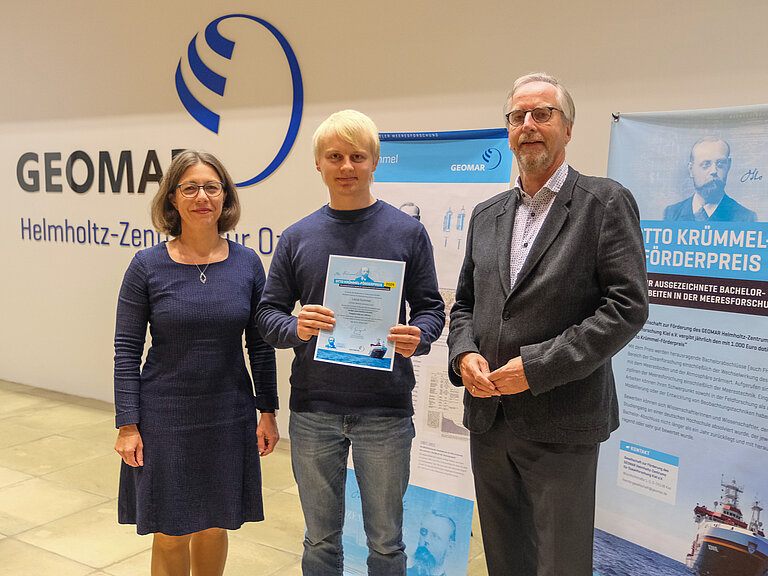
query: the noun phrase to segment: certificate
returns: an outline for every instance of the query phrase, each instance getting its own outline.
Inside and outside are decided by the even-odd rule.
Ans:
[[[406,262],[330,255],[328,264],[323,305],[333,311],[336,322],[332,330],[321,330],[317,338],[314,360],[352,366],[389,371],[393,369],[394,345],[387,340],[390,329],[398,323]]]

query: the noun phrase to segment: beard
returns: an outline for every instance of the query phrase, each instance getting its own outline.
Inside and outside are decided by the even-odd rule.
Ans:
[[[418,562],[424,567],[430,570],[435,568],[437,565],[437,561],[431,552],[427,548],[423,546],[419,546],[414,553],[414,559]]]
[[[705,203],[715,203],[721,200],[725,192],[725,183],[723,180],[713,179],[701,186],[696,188],[697,193],[704,199]]]
[[[524,152],[520,152],[526,142],[540,141],[537,133],[532,135],[522,135],[518,143],[518,153],[515,155],[520,169],[525,172],[536,173],[542,172],[550,168],[553,162],[553,159],[548,148],[545,147],[541,150],[527,150]]]
[[[538,153],[527,153],[523,155],[518,155],[517,158],[519,166],[523,171],[533,173],[541,172],[551,167],[552,161],[548,150],[544,150]]]

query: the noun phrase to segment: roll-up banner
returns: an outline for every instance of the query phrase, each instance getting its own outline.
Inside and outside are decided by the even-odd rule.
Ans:
[[[420,220],[429,234],[432,241],[440,290],[448,312],[455,299],[455,289],[465,250],[466,229],[472,209],[476,204],[508,187],[512,159],[504,129],[449,132],[381,133],[381,154],[375,176],[374,195]],[[469,455],[469,434],[462,424],[462,390],[450,384],[448,374],[447,324],[442,335],[433,345],[430,354],[412,358],[417,382],[413,393],[416,435],[412,446],[410,482],[404,501],[404,538],[410,574],[444,574],[448,576],[466,575],[467,569],[473,511],[474,492]],[[347,475],[346,514],[344,531],[345,575],[367,575],[366,558],[368,553],[362,519],[360,495],[351,469]]]
[[[614,115],[607,174],[630,189],[638,201],[645,244],[651,307],[649,321],[636,338],[613,360],[621,409],[621,426],[601,448],[598,481],[595,544],[595,573],[601,576],[618,574],[630,576],[765,576],[768,572],[768,545],[761,515],[768,498],[768,205],[768,105],[712,110]]]

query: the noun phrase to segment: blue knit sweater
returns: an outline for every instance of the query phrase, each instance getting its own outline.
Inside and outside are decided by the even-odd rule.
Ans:
[[[427,232],[419,221],[380,200],[365,209],[341,211],[325,206],[286,229],[278,242],[257,314],[258,326],[265,341],[276,348],[294,348],[295,356],[292,366],[290,407],[292,411],[385,416],[409,416],[413,414],[411,394],[415,382],[411,360],[396,353],[392,372],[388,372],[314,361],[316,337],[304,342],[296,335],[297,318],[292,315],[296,301],[305,304],[322,304],[329,254],[402,261],[406,262],[404,287],[399,322],[406,325],[406,301],[410,307],[408,324],[420,327],[422,340],[414,354],[425,354],[442,332],[445,319],[444,304],[438,290],[432,247]]]

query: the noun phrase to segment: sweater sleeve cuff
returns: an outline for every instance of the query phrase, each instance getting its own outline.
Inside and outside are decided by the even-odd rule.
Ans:
[[[290,317],[290,322],[287,330],[283,330],[283,340],[278,347],[283,348],[295,348],[311,341],[312,339],[305,341],[299,338],[297,330],[298,318],[292,315]]]
[[[130,425],[138,424],[140,420],[140,415],[139,410],[132,410],[130,411],[123,412],[117,415],[115,420],[116,426],[114,427],[119,428],[123,426]]]
[[[257,410],[262,413],[274,413],[279,407],[278,397],[273,396],[263,395],[258,395],[254,397],[254,405]]]

